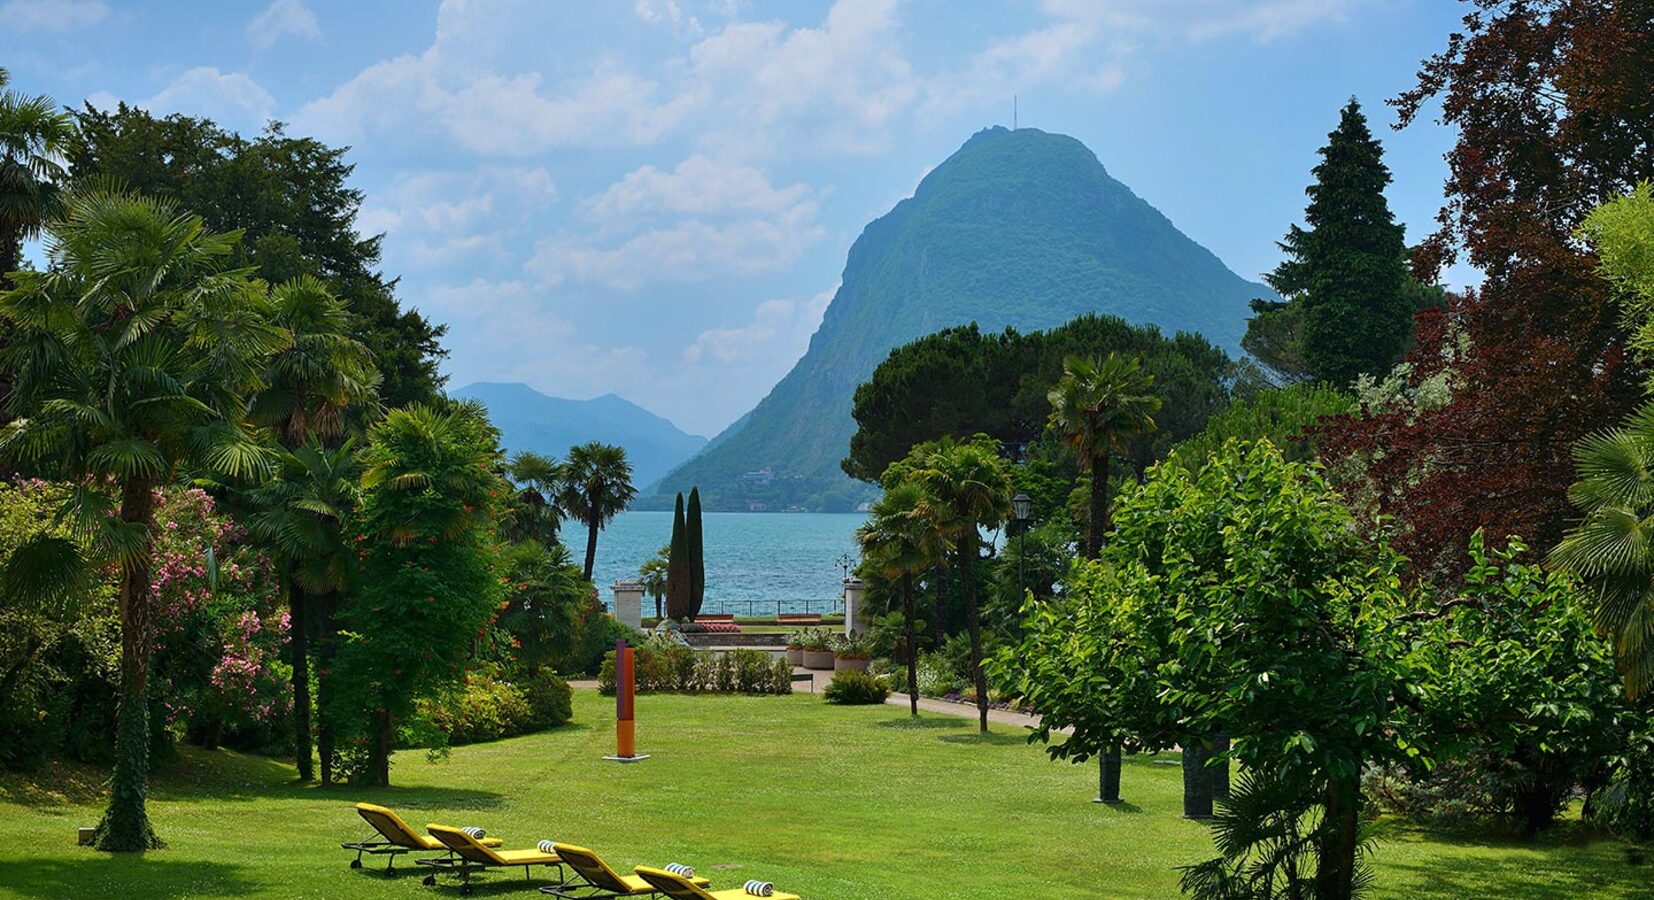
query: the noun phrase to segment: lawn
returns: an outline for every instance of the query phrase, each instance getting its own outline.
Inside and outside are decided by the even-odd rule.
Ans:
[[[612,747],[612,702],[584,689],[576,693],[576,725],[541,735],[461,748],[435,764],[416,753],[399,754],[391,790],[297,787],[286,763],[225,752],[190,751],[156,771],[150,812],[169,849],[138,857],[111,857],[74,845],[74,828],[95,823],[99,806],[95,772],[63,768],[48,777],[0,779],[0,896],[33,898],[310,897],[392,898],[458,896],[454,888],[425,889],[412,874],[390,879],[371,869],[352,871],[337,843],[365,833],[349,804],[365,799],[399,808],[410,822],[483,826],[515,847],[550,838],[591,846],[620,868],[674,861],[693,864],[723,887],[759,876],[812,900],[892,898],[1115,897],[1175,897],[1176,868],[1211,854],[1205,827],[1180,819],[1180,770],[1168,760],[1132,759],[1126,764],[1123,807],[1093,805],[1095,768],[1050,762],[1009,727],[982,738],[967,719],[930,716],[913,725],[897,707],[833,708],[811,694],[777,698],[645,696],[638,699],[639,746],[655,758],[627,767],[600,760]],[[1380,822],[1377,897],[1645,897],[1650,870],[1627,866],[1622,846],[1569,822],[1539,843],[1436,833]],[[476,896],[524,892],[520,872],[482,881]]]

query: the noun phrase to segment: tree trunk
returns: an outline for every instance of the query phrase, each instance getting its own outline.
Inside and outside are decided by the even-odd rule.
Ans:
[[[289,646],[291,655],[293,704],[294,748],[298,779],[308,783],[314,776],[312,752],[312,715],[308,651],[308,600],[303,588],[290,581],[288,594],[289,604]]]
[[[372,783],[377,786],[389,787],[390,756],[392,751],[394,729],[388,708],[380,708],[377,713],[371,756]]]
[[[1099,756],[1099,795],[1096,801],[1107,804],[1117,804],[1121,802],[1120,790],[1122,762],[1122,748],[1118,742],[1109,745]]]
[[[1360,790],[1357,764],[1347,775],[1329,776],[1326,792],[1325,829],[1317,850],[1316,900],[1349,900],[1353,893],[1358,837]]]
[[[1109,526],[1107,495],[1110,462],[1107,453],[1094,458],[1091,470],[1089,517],[1086,539],[1085,558],[1094,560],[1099,558],[1103,537]]]
[[[1210,753],[1201,741],[1197,739],[1185,741],[1182,752],[1183,792],[1183,818],[1201,820],[1210,819],[1213,814],[1213,784],[1211,774],[1206,765]]]
[[[120,574],[119,611],[121,630],[121,681],[117,715],[116,758],[109,806],[95,833],[95,846],[101,850],[121,852],[140,851],[162,846],[147,818],[146,799],[150,733],[146,695],[149,658],[151,560],[153,547],[153,495],[149,480],[131,478],[124,483],[119,517],[123,525],[141,527],[144,535],[136,552],[122,562]]]
[[[1230,748],[1230,738],[1227,732],[1219,732],[1214,739],[1212,754],[1219,760],[1208,765],[1211,776],[1211,788],[1214,800],[1227,800],[1230,794],[1230,775],[1231,761],[1227,755]]]
[[[913,576],[911,572],[903,572],[903,595],[907,652],[908,693],[910,701],[910,716],[917,717],[918,711],[917,701],[919,692],[917,682],[917,644],[915,624],[915,606],[913,594]]]
[[[320,772],[320,783],[324,786],[333,785],[336,771],[334,720],[337,714],[333,704],[331,671],[336,651],[336,635],[334,622],[336,593],[330,592],[316,598],[314,609],[318,619],[317,630],[319,639],[317,685],[318,720],[317,725],[317,753]]]
[[[935,612],[931,628],[933,643],[933,651],[940,652],[946,636],[948,567],[943,563],[935,567],[935,591],[934,602]]]
[[[591,581],[595,562],[595,557],[599,531],[599,523],[598,518],[594,512],[588,519],[587,523],[588,529],[588,537],[585,555],[583,575],[584,580]]]
[[[977,552],[974,526],[967,525],[966,530],[959,536],[957,550],[962,576],[962,590],[966,608],[970,642],[970,661],[976,690],[980,733],[987,733],[989,701],[986,677],[982,664],[982,650],[979,612],[976,591],[975,565]]]

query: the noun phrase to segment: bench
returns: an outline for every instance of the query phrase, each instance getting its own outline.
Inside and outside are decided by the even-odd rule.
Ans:
[[[721,613],[719,614],[701,614],[696,616],[695,621],[700,623],[719,622],[733,622],[736,616],[731,613]]]
[[[796,624],[815,625],[821,623],[821,615],[817,613],[787,614],[784,613],[777,616],[777,620],[779,624]]]
[[[811,685],[811,692],[814,693],[814,687],[815,681],[813,672],[805,672],[803,673],[794,673],[791,677],[791,682],[795,684],[804,681],[808,681]]]

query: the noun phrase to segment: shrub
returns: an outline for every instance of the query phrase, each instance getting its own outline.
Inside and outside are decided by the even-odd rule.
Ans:
[[[572,719],[572,690],[566,681],[551,673],[542,671],[522,688],[531,713],[527,724],[530,731],[538,731],[566,724]]]
[[[791,694],[791,667],[783,660],[773,660],[763,651],[745,648],[717,654],[709,650],[695,650],[687,647],[650,645],[635,649],[636,688],[639,693],[652,692],[774,694]],[[612,650],[604,658],[598,677],[600,691],[609,696],[615,692],[614,654]]]
[[[461,688],[442,697],[421,702],[420,709],[437,729],[446,734],[451,745],[493,740],[523,732],[532,714],[525,692],[514,684],[486,676],[472,676]]]
[[[832,641],[833,650],[837,658],[850,659],[870,659],[873,655],[873,647],[869,639],[861,633],[852,632],[845,635],[834,637]]]
[[[883,679],[864,672],[853,670],[841,670],[836,672],[828,685],[823,692],[824,699],[830,703],[842,705],[871,705],[884,703],[890,692]]]
[[[926,697],[940,697],[956,690],[965,682],[948,659],[938,654],[925,653],[920,655],[917,665],[918,686],[920,695]]]

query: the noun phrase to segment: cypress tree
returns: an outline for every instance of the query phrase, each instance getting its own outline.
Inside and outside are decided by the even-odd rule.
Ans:
[[[692,616],[699,616],[704,600],[705,578],[701,501],[697,485],[689,493],[685,525],[686,540],[689,563],[690,592]]]
[[[1301,353],[1303,363],[1313,378],[1343,387],[1360,375],[1385,373],[1400,357],[1411,334],[1413,307],[1405,291],[1407,274],[1403,225],[1395,222],[1383,193],[1392,178],[1382,158],[1382,146],[1372,135],[1359,103],[1353,97],[1342,111],[1340,123],[1320,153],[1322,160],[1313,171],[1315,182],[1307,189],[1306,228],[1294,225],[1279,246],[1289,257],[1265,278],[1272,287],[1302,308]]]
[[[690,563],[686,530],[684,497],[680,492],[676,498],[672,531],[668,554],[668,569],[666,595],[666,612],[668,617],[677,620],[690,619],[693,615],[691,593]]]

